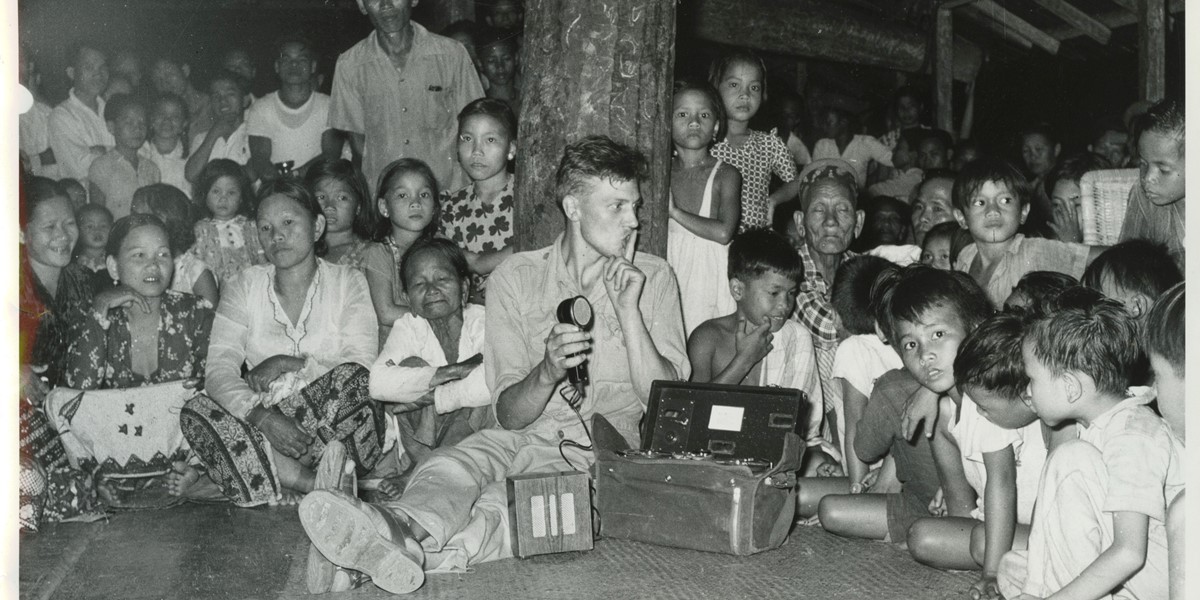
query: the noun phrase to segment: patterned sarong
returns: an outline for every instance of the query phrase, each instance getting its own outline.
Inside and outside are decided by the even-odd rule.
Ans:
[[[385,431],[384,413],[378,404],[370,399],[368,390],[369,370],[353,362],[336,367],[307,385],[304,389],[285,398],[276,406],[284,414],[295,419],[303,429],[313,434],[315,439],[308,455],[318,461],[328,441],[339,440],[346,446],[349,458],[355,462],[360,477],[366,476],[381,458]],[[185,405],[181,415],[182,430],[192,449],[205,465],[211,478],[233,502],[244,507],[278,501],[282,496],[282,488],[275,468],[269,443],[257,427],[234,416],[206,395],[197,395]]]
[[[103,511],[96,493],[93,480],[89,475],[70,467],[62,442],[41,409],[36,407],[26,398],[20,400],[20,465],[19,488],[20,508],[19,521],[22,529],[36,531],[38,524],[79,519],[90,520],[102,515]]]

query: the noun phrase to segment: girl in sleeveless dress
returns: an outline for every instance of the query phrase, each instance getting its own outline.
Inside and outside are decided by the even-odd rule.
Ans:
[[[730,313],[736,308],[729,289],[727,267],[728,244],[736,229],[740,216],[741,177],[736,169],[712,156],[709,150],[724,120],[722,106],[716,91],[706,83],[679,82],[675,89],[672,112],[672,137],[675,150],[672,162],[670,219],[668,225],[668,262],[675,271],[680,288],[685,330],[687,334],[707,320]]]

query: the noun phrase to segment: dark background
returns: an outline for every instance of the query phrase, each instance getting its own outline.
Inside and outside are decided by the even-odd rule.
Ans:
[[[200,90],[224,50],[241,46],[252,52],[259,71],[252,87],[257,96],[276,88],[272,64],[274,42],[282,34],[300,31],[313,40],[320,51],[325,93],[328,89],[337,55],[370,33],[370,23],[351,0],[294,0],[290,3],[272,0],[20,0],[20,41],[32,50],[42,76],[43,93],[52,105],[65,97],[69,84],[64,69],[71,45],[86,40],[108,50],[131,48],[143,58],[144,67],[159,53],[172,53],[193,66],[193,80]],[[1094,123],[1099,117],[1118,115],[1137,97],[1137,25],[1116,29],[1106,48],[1082,37],[1063,43],[1063,50],[1055,57],[1039,50],[1015,51],[1011,48],[991,52],[977,79],[974,135],[996,150],[1011,151],[1015,131],[1034,122],[1049,122],[1059,130],[1066,151],[1081,150],[1089,141]],[[896,72],[816,60],[809,62],[808,91],[820,89],[856,97],[868,133],[882,133],[884,108],[898,79]],[[718,45],[694,39],[684,30],[677,37],[676,70],[678,74],[705,77],[710,59],[723,49]],[[1168,35],[1167,84],[1170,93],[1182,97],[1184,21],[1181,12],[1173,17]],[[770,89],[785,90],[794,71],[794,58],[767,55]],[[759,129],[773,127],[772,104],[768,101],[757,120]],[[956,84],[956,110],[961,112],[964,103],[963,84]],[[929,78],[909,75],[910,83],[929,90]],[[416,21],[427,20],[428,1],[416,9]],[[679,23],[687,23],[687,0],[679,5]],[[932,107],[930,102],[927,120],[932,123]]]

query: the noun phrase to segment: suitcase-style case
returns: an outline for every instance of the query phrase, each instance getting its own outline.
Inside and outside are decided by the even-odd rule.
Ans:
[[[797,472],[804,444],[795,431],[805,399],[800,390],[676,382],[654,382],[640,450],[621,449],[603,441],[621,437],[602,433],[610,426],[598,415],[594,421],[596,498],[602,536],[705,551],[747,555],[777,548],[785,541],[794,520]]]

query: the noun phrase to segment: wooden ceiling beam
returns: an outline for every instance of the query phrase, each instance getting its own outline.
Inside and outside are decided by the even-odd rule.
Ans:
[[[1034,45],[1051,54],[1056,54],[1059,47],[1059,41],[1038,28],[1017,16],[998,4],[993,0],[978,0],[971,5],[971,9],[979,11],[1002,26],[1006,30],[1011,29],[1030,41]]]
[[[1120,6],[1134,15],[1136,19],[1137,9],[1137,0],[1110,0],[1114,3]]]
[[[976,0],[942,0],[938,7],[945,10],[951,10],[978,1]]]
[[[1111,30],[1103,24],[1076,7],[1066,0],[1034,0],[1032,1],[1068,24],[1078,29],[1101,45],[1106,45],[1111,37]]]
[[[1115,10],[1096,14],[1092,17],[1110,30],[1132,25],[1138,23],[1138,16],[1134,13],[1123,10]],[[1073,26],[1064,26],[1045,30],[1047,33],[1062,41],[1085,35],[1084,32]],[[1170,0],[1167,5],[1168,12],[1174,14],[1184,11],[1185,0]]]
[[[691,18],[680,27],[688,27],[698,39],[745,47],[761,51],[911,72],[924,71],[932,61],[932,56],[927,57],[928,37],[916,28],[856,10],[849,6],[824,0],[695,0],[685,3]],[[957,80],[973,80],[982,61],[982,53],[976,45],[956,41],[954,60],[954,75]]]
[[[1008,41],[1027,50],[1031,50],[1033,46],[1033,42],[1016,31],[1016,30],[1006,27],[1001,23],[993,19],[974,6],[970,6],[956,12],[977,24]]]

